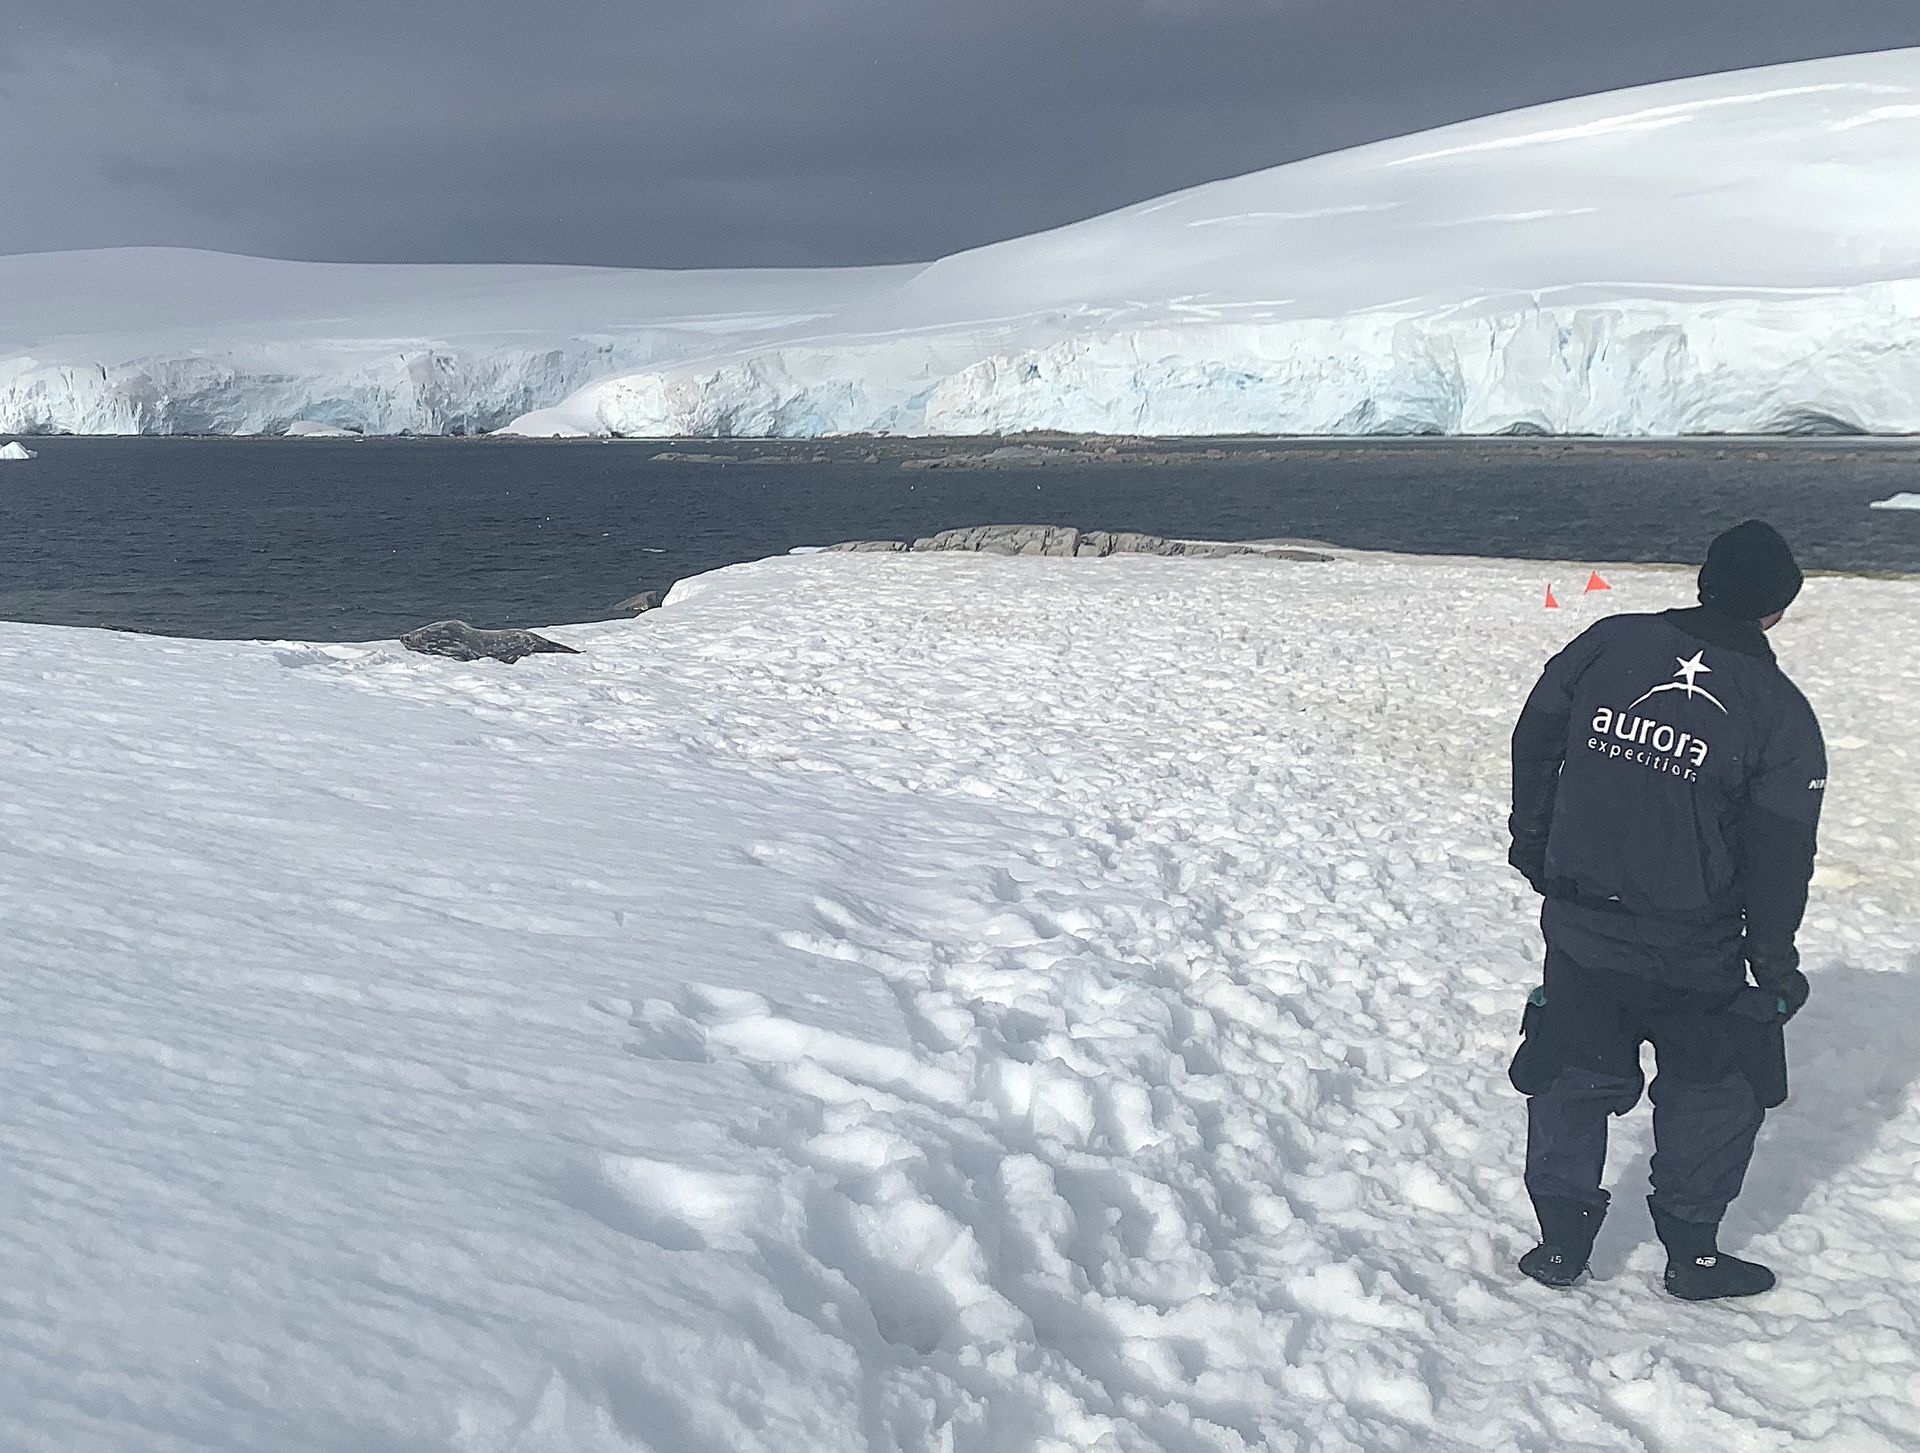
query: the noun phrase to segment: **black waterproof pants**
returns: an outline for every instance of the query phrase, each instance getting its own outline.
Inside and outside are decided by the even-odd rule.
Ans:
[[[1734,995],[1692,993],[1640,978],[1577,964],[1548,948],[1543,1003],[1529,1008],[1525,1040],[1510,1072],[1515,1087],[1530,1097],[1526,1186],[1536,1205],[1545,1199],[1605,1208],[1610,1196],[1602,1187],[1609,1115],[1623,1115],[1637,1104],[1643,1087],[1640,1047],[1652,1043],[1658,1070],[1652,1089],[1655,1145],[1651,1171],[1653,1205],[1681,1221],[1717,1225],[1741,1188],[1765,1110],[1786,1098],[1782,1031],[1725,1013]]]

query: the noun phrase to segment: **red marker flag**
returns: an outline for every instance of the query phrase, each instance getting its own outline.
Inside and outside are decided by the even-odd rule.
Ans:
[[[1584,593],[1590,593],[1598,591],[1608,591],[1613,588],[1596,570],[1591,572]]]
[[[1554,595],[1552,586],[1549,582],[1546,588],[1544,608],[1549,609],[1559,609],[1560,605]]]

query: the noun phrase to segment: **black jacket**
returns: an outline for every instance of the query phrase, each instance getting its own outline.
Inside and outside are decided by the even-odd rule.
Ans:
[[[1543,927],[1551,945],[1574,960],[1696,989],[1732,989],[1744,983],[1747,960],[1761,981],[1797,965],[1794,938],[1805,910],[1827,768],[1821,733],[1810,705],[1779,668],[1759,626],[1704,608],[1617,616],[1597,622],[1550,661],[1527,702],[1513,734],[1512,861],[1544,895]]]

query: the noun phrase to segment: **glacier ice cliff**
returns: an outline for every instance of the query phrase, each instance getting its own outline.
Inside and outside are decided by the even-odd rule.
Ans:
[[[582,343],[535,351],[520,349],[401,349],[381,358],[227,351],[211,356],[156,356],[85,365],[17,359],[0,364],[0,426],[17,433],[136,434],[281,434],[298,418],[373,434],[481,432],[495,428],[618,367],[644,361],[645,353]]]
[[[609,374],[661,366],[815,320],[900,279],[900,269],[680,272],[573,267],[314,264],[157,247],[0,256],[0,432],[284,434],[296,420],[373,434],[489,432]]]

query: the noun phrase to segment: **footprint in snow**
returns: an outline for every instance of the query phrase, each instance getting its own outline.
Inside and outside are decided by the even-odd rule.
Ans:
[[[712,1063],[713,1056],[708,1046],[705,1027],[665,999],[649,998],[641,1002],[628,1021],[636,1035],[624,1045],[627,1051],[640,1057],[690,1063]]]
[[[561,1201],[614,1230],[674,1252],[749,1245],[746,1229],[770,1220],[772,1187],[759,1176],[707,1170],[641,1156],[605,1154],[569,1165],[557,1188]]]

